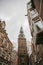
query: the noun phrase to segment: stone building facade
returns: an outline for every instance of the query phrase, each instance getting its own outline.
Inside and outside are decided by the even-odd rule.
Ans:
[[[1,21],[0,19],[0,65],[14,65],[14,61],[15,63],[15,65],[17,65],[17,58],[18,60],[17,56],[18,57],[16,53],[13,49],[13,45],[11,41],[9,40],[8,35],[6,32],[5,27],[6,23],[5,25],[5,21]],[[14,60],[15,58],[16,55],[16,60]]]
[[[12,50],[13,46],[8,37],[5,29],[5,21],[0,21],[0,64],[2,65],[6,64],[4,65],[9,65],[9,61],[11,64],[10,59],[10,54]]]
[[[41,63],[41,61],[43,61],[43,57],[41,57],[43,55],[43,51],[42,50],[43,50],[43,23],[42,22],[43,22],[42,18],[40,16],[39,13],[37,12],[37,9],[35,8],[34,2],[35,0],[31,0],[29,3],[27,3],[27,16],[28,16],[29,25],[30,25],[31,36],[32,35],[32,40],[31,40],[31,43],[33,43],[35,47],[34,49],[36,50],[34,51],[35,57],[32,52],[32,55],[34,56],[35,61],[34,60],[35,64]],[[41,46],[41,50],[40,51],[42,51],[42,52],[38,52],[38,49],[40,49],[40,46]],[[40,58],[37,59],[37,57],[39,53],[39,56]],[[43,62],[42,62],[42,65],[43,65]],[[36,1],[38,1],[36,0]],[[40,59],[42,59],[40,60]]]

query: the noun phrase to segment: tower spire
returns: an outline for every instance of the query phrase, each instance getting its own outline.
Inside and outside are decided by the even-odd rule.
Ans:
[[[20,32],[22,35],[23,33],[23,29],[21,25]]]
[[[21,25],[20,31],[19,38],[24,38],[25,36],[23,31],[23,27]]]

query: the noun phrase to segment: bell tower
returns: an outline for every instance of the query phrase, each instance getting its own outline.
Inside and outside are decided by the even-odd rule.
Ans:
[[[28,60],[27,49],[26,40],[25,36],[23,32],[23,28],[21,27],[19,36],[18,37],[18,65],[28,65]]]

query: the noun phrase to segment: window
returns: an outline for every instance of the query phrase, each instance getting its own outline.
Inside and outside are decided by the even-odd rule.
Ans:
[[[9,43],[8,42],[6,48],[10,47],[9,46]]]
[[[39,25],[36,25],[37,29],[37,31],[38,31],[42,30],[37,26]]]
[[[31,0],[32,4],[32,8],[35,9],[34,1],[32,0]]]

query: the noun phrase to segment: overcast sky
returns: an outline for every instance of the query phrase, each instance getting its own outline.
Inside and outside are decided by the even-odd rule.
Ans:
[[[18,46],[17,45],[17,40],[19,33],[21,25],[22,26],[24,31],[25,36],[27,40],[27,41],[31,40],[30,30],[29,29],[29,25],[27,17],[24,16],[27,14],[27,2],[28,4],[29,0],[0,0],[0,19],[7,21],[6,22],[6,32],[7,32],[10,39],[10,40],[14,42],[14,45]]]

